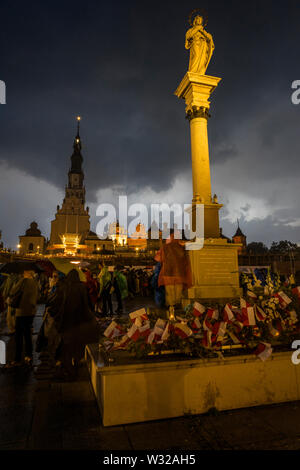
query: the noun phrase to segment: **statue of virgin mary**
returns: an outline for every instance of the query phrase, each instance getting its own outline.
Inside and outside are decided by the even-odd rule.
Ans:
[[[193,20],[191,28],[187,31],[186,35],[185,44],[185,48],[190,50],[190,55],[189,66],[188,71],[204,75],[208,66],[214,49],[214,43],[211,34],[205,31],[204,26],[204,17],[201,15],[196,15]]]

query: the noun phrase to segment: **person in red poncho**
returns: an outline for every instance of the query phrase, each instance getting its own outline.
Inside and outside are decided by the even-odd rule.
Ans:
[[[173,306],[181,302],[183,295],[183,291],[192,286],[192,275],[189,257],[181,240],[174,238],[174,230],[170,230],[170,237],[157,253],[155,257],[156,261],[161,263],[161,268],[158,280],[158,286],[165,286],[166,302],[166,306]]]
[[[88,269],[84,272],[86,279],[86,285],[88,293],[88,297],[90,305],[90,307],[93,311],[95,310],[95,306],[97,302],[98,296],[99,286],[97,280],[93,278],[92,274]]]

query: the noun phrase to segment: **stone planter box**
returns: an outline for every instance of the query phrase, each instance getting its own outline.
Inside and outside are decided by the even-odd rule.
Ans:
[[[104,426],[116,425],[177,417],[186,414],[201,414],[214,407],[219,410],[224,410],[291,401],[300,399],[300,366],[293,365],[291,361],[292,351],[275,353],[265,363],[253,355],[242,355],[219,359],[194,359],[170,357],[152,357],[145,360],[138,360],[129,356],[126,352],[120,353],[113,363],[105,361],[97,345],[87,345],[86,350],[86,359],[92,385],[101,413]]]

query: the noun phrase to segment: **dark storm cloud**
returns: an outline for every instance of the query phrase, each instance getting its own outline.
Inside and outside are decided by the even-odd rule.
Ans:
[[[188,122],[184,119],[184,105],[173,94],[187,68],[188,52],[183,49],[188,13],[197,6],[194,1],[168,1],[158,2],[116,1],[111,4],[98,1],[18,2],[8,3],[2,7],[1,44],[1,79],[7,83],[7,105],[0,108],[0,159],[10,166],[58,187],[64,188],[75,131],[74,115],[81,114],[84,164],[88,198],[93,201],[98,190],[115,185],[123,185],[129,193],[149,186],[158,192],[171,186],[177,177],[190,169]],[[282,3],[266,0],[249,2],[231,1],[201,1],[201,7],[206,7],[209,14],[208,31],[213,34],[216,48],[207,74],[223,77],[212,97],[211,118],[209,122],[209,136],[212,162],[218,167],[235,159],[239,161],[236,177],[243,171],[257,171],[257,179],[274,178],[299,172],[298,127],[300,108],[290,103],[291,82],[300,77],[297,45],[299,41],[299,2],[292,0]],[[232,175],[227,175],[224,185],[232,186]]]

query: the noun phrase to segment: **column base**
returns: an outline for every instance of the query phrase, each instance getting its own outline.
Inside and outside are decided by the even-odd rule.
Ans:
[[[221,238],[211,239],[205,239],[203,248],[199,250],[189,251],[189,255],[190,259],[193,278],[193,286],[188,291],[187,298],[182,301],[185,306],[193,300],[216,299],[226,299],[239,297],[241,293],[239,282],[238,257],[238,252],[239,244],[231,244]]]
[[[222,204],[214,203],[204,203],[204,217],[203,224],[204,222],[203,234],[204,238],[207,239],[211,238],[216,239],[220,237],[219,218],[219,211],[223,206]],[[193,199],[192,205],[186,210],[190,215],[192,229],[195,233],[196,227],[196,220],[195,222],[196,210],[197,204],[202,204],[197,200]]]

